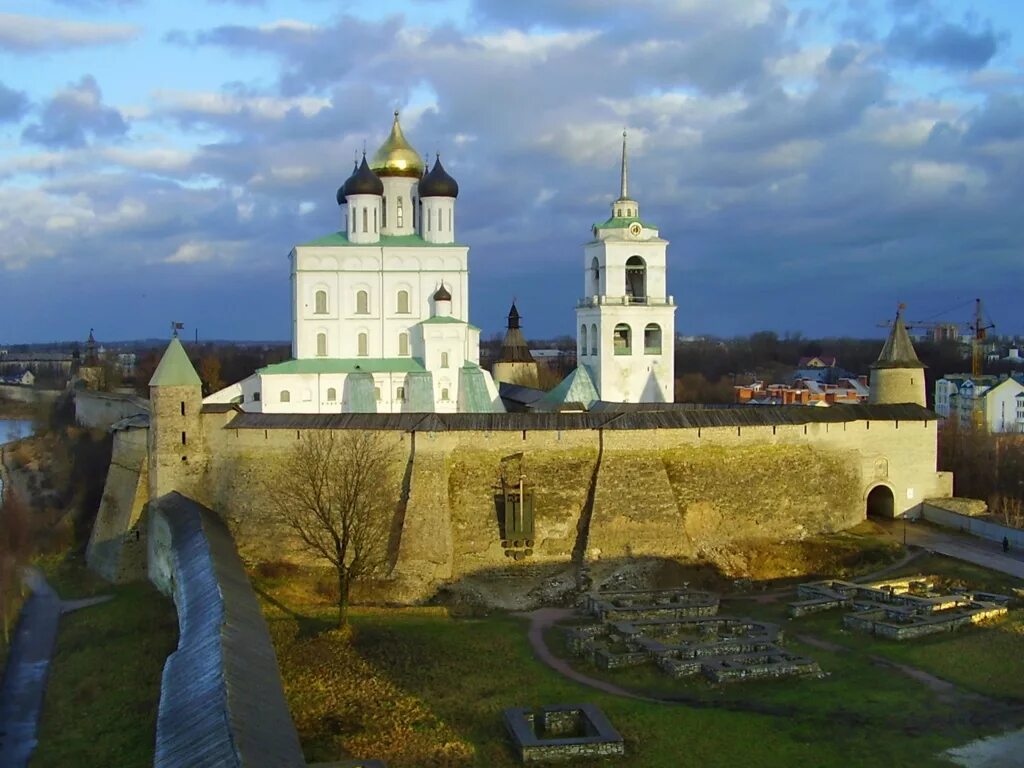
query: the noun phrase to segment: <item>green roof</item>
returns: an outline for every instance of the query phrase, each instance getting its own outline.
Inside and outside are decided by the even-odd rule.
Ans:
[[[405,373],[425,371],[421,361],[414,358],[352,358],[348,359],[334,358],[308,358],[306,359],[295,359],[260,368],[257,372],[262,375],[293,374],[338,374],[361,373]]]
[[[201,387],[201,381],[186,353],[179,339],[175,336],[171,341],[164,353],[150,381],[148,386],[190,386]]]
[[[579,365],[554,388],[537,401],[533,406],[535,410],[556,410],[562,405],[579,403],[585,408],[589,408],[592,403],[600,399],[592,378],[586,365]]]
[[[321,246],[349,246],[356,247],[367,246],[400,247],[422,246],[431,247],[462,247],[460,243],[430,243],[417,234],[403,235],[381,235],[378,243],[368,243],[364,244],[354,243],[349,240],[345,232],[338,231],[299,245],[300,247]]]
[[[456,318],[449,316],[434,316],[416,323],[416,325],[429,324],[465,324],[470,328],[478,331],[481,329],[476,326]]]
[[[595,229],[601,230],[606,229],[621,229],[628,228],[631,223],[638,222],[645,228],[650,229],[657,229],[652,225],[644,222],[636,217],[612,217],[602,223],[594,225]]]

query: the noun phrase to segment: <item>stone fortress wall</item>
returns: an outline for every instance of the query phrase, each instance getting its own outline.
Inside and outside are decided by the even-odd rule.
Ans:
[[[925,498],[951,495],[951,475],[936,472],[936,422],[933,414],[917,406],[851,406],[834,410],[827,420],[686,428],[549,428],[573,420],[551,415],[533,419],[503,417],[502,428],[448,429],[439,420],[413,430],[393,420],[382,432],[396,447],[393,488],[385,491],[395,498],[391,551],[393,599],[415,601],[430,596],[440,583],[487,571],[514,575],[517,567],[568,563],[574,557],[591,560],[628,557],[694,558],[728,550],[730,546],[764,540],[789,540],[843,530],[865,519],[867,494],[880,484],[892,490],[897,515],[915,508]],[[302,416],[285,426],[280,417],[243,415],[225,406],[195,413],[196,399],[190,398],[181,416],[181,398],[188,393],[173,392],[173,399],[154,398],[154,414],[165,421],[150,441],[150,488],[158,496],[176,489],[223,515],[246,560],[307,559],[287,527],[259,492],[282,467],[282,459],[310,429]],[[520,472],[534,495],[535,533],[531,555],[518,563],[507,557],[501,536],[498,496],[503,473],[517,483]],[[113,468],[94,538],[115,539],[119,528],[128,542],[148,493],[139,475]],[[138,432],[118,433],[115,443],[132,441],[133,461],[138,457]],[[186,445],[181,444],[181,427],[187,427]],[[128,448],[115,448],[115,458]]]

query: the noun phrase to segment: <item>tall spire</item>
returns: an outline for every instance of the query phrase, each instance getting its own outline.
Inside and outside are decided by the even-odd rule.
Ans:
[[[628,169],[627,146],[627,132],[624,128],[622,135],[623,139],[622,144],[621,175],[620,188],[620,200],[628,200]]]
[[[917,356],[902,316],[904,305],[899,304],[895,319],[892,324],[890,333],[877,360],[871,368],[925,368]]]

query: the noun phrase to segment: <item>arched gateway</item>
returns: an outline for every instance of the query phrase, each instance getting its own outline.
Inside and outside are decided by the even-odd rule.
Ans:
[[[882,485],[878,485],[872,489],[868,494],[866,502],[866,511],[868,517],[891,519],[894,517],[894,496],[892,491],[888,486]]]

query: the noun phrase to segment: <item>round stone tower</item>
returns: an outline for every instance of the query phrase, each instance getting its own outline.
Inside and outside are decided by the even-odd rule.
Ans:
[[[501,348],[500,356],[492,366],[492,375],[495,381],[535,388],[539,385],[538,365],[531,354],[520,328],[520,316],[514,301],[508,315],[507,332]]]
[[[890,333],[876,362],[871,366],[869,402],[875,404],[898,404],[911,403],[926,406],[924,366],[918,358],[902,318],[902,304],[898,311]]]
[[[201,417],[202,401],[201,381],[176,334],[172,339],[149,383],[151,411],[148,439],[150,499],[155,499],[173,490],[177,490],[187,495],[191,493],[206,463],[206,449]]]

